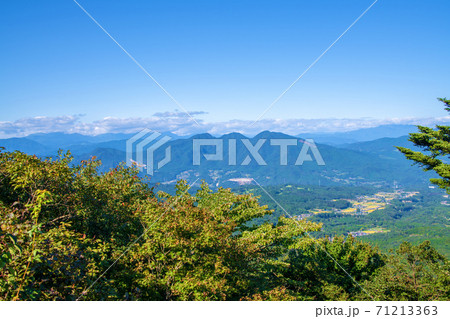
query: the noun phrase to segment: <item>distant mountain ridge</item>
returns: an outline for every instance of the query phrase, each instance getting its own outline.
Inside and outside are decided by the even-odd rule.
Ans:
[[[415,150],[420,150],[412,144],[409,140],[409,136],[400,136],[402,137],[392,138],[387,137],[371,141],[346,144],[341,145],[338,147],[361,152],[375,154],[381,157],[392,159],[404,159],[404,155],[394,147],[396,146],[405,147]]]
[[[0,147],[4,147],[8,151],[13,151],[18,150],[28,154],[32,154],[41,155],[47,154],[48,148],[44,145],[31,139],[27,138],[9,138],[7,139],[0,140]]]
[[[303,143],[304,139],[277,132],[264,131],[250,139],[239,133],[230,133],[216,138],[207,133],[184,138],[173,136],[165,146],[170,146],[172,159],[168,164],[155,171],[151,182],[172,183],[181,178],[192,180],[197,178],[202,179],[215,186],[233,187],[237,184],[232,180],[253,178],[263,185],[290,183],[320,185],[367,185],[390,186],[394,181],[406,185],[427,185],[430,176],[417,167],[411,167],[411,163],[395,150],[394,146],[410,146],[406,136],[395,138],[385,138],[367,142],[350,143],[337,147],[319,143],[317,145],[326,165],[321,167],[315,162],[306,162],[300,166],[294,165]],[[70,150],[74,157],[74,164],[94,156],[102,161],[102,171],[107,170],[126,160],[126,140],[133,134],[108,134],[96,136],[87,136],[76,134],[53,133],[51,134],[35,134],[26,137],[0,140],[0,146],[5,146],[7,151],[19,150],[29,154],[35,154],[41,156],[54,156],[59,148]],[[216,151],[213,146],[202,146],[201,151],[201,165],[193,165],[193,139],[223,140],[223,161],[206,161],[204,154],[212,154]],[[280,165],[280,146],[270,145],[270,139],[287,139],[299,140],[298,146],[289,146],[288,165]],[[253,146],[260,140],[265,140],[258,152],[268,165],[258,165],[251,155],[249,164],[241,165],[250,153],[241,140],[248,140]],[[234,166],[228,163],[230,140],[235,140],[237,157]],[[155,164],[164,158],[166,147],[162,147],[154,153]],[[136,153],[132,156],[136,160]]]
[[[326,133],[306,133],[297,135],[298,137],[305,138],[312,138],[318,143],[333,145],[338,145],[371,141],[383,138],[396,138],[407,135],[413,132],[417,132],[417,127],[414,125],[383,125],[371,128],[365,128],[346,132]]]
[[[0,139],[0,146],[4,147],[9,151],[14,151],[16,150],[31,154],[35,154],[41,156],[50,156],[56,154],[59,149],[68,150],[75,154],[91,152],[98,148],[110,148],[118,150],[125,150],[125,146],[126,140],[132,137],[136,133],[109,133],[92,136],[73,133],[54,132],[52,133],[42,133],[32,134],[25,137],[15,138]],[[163,133],[173,139],[178,139],[182,137],[175,134],[168,132]]]
[[[39,155],[50,155],[57,152],[58,149],[70,149],[77,153],[84,151],[89,152],[97,148],[112,148],[118,150],[125,150],[125,141],[136,133],[109,133],[92,136],[76,133],[72,133],[52,132],[54,133],[38,133],[29,135],[25,137],[17,137],[4,139],[0,139],[0,146],[7,147],[8,150],[18,150]],[[296,136],[297,138],[312,139],[317,143],[338,146],[344,146],[359,142],[364,142],[371,141],[383,138],[396,138],[407,135],[418,130],[415,125],[383,125],[377,127],[360,129],[346,132],[326,133],[303,133]],[[196,135],[188,136],[179,136],[170,132],[162,132],[162,134],[171,137],[172,140],[189,138]],[[220,136],[223,138],[248,138],[240,133],[234,132]],[[208,133],[204,133],[206,138],[213,137]],[[261,137],[262,132],[255,137]]]

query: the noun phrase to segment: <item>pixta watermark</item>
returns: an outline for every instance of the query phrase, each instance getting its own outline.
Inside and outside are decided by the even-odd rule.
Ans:
[[[155,163],[154,159],[155,151],[171,140],[171,137],[162,134],[148,129],[144,129],[126,141],[126,152],[127,166],[131,166],[136,165],[141,172],[145,169],[147,174],[153,175],[155,166],[155,164],[157,169],[161,168],[171,161],[171,145],[165,147],[165,155],[163,159]],[[133,154],[135,154],[135,161],[133,158]],[[146,156],[144,161],[144,155]]]
[[[184,149],[188,145],[188,151],[184,150],[180,155],[191,157],[193,166],[199,166],[208,161],[223,161],[224,165],[233,166],[244,166],[249,165],[252,161],[260,166],[268,165],[261,148],[266,147],[265,155],[270,154],[272,156],[276,153],[279,160],[278,164],[281,166],[293,165],[298,166],[302,165],[306,162],[316,162],[317,165],[322,166],[326,164],[315,142],[311,139],[281,138],[260,139],[234,138],[194,138],[184,140],[187,144],[177,143],[178,146],[183,145]],[[172,145],[168,142],[173,139],[166,135],[146,129],[127,140],[126,147],[127,165],[130,166],[136,165],[140,171],[145,171],[150,175],[154,174],[155,169],[159,169],[172,161]],[[163,153],[162,159],[155,160],[155,153],[158,151]],[[292,154],[295,154],[295,161],[292,160]],[[288,161],[291,157],[291,163]]]

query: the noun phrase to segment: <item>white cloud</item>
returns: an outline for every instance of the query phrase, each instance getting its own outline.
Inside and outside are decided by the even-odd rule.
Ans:
[[[103,119],[91,122],[83,122],[83,115],[48,117],[44,116],[20,119],[13,122],[0,122],[0,137],[15,137],[24,136],[35,133],[63,132],[68,133],[78,133],[88,135],[96,135],[106,133],[132,133],[144,128],[149,128],[153,130],[164,132],[171,132],[181,136],[207,132],[214,135],[219,135],[234,132],[238,132],[249,135],[253,135],[265,130],[284,132],[293,135],[310,132],[341,132],[390,124],[407,124],[432,126],[437,124],[450,122],[450,116],[438,118],[408,118],[374,119],[369,118],[353,119],[264,119],[251,126],[254,121],[235,120],[211,123],[196,119],[200,126],[195,123],[185,112],[174,112],[156,113],[148,118],[119,118],[107,117]],[[205,114],[205,112],[191,112],[192,116]]]
[[[13,122],[0,122],[0,134],[6,136],[22,136],[27,135],[32,133],[45,132],[54,132],[59,131],[63,132],[69,131],[75,127],[80,121],[81,115],[74,115],[70,116],[49,117],[41,116],[30,118],[23,118]]]

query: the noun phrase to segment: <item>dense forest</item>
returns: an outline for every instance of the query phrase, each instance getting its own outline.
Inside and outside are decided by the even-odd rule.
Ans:
[[[94,159],[71,166],[71,154],[62,154],[56,159],[43,159],[19,152],[0,152],[0,300],[448,300],[450,296],[450,262],[427,241],[416,245],[405,242],[389,253],[383,252],[376,247],[352,237],[316,238],[312,235],[322,229],[321,223],[278,216],[273,220],[273,211],[262,205],[253,194],[238,194],[222,187],[213,192],[205,182],[194,192],[189,192],[188,182],[178,181],[175,195],[159,191],[138,175],[137,169],[119,166],[107,172],[99,172],[99,162]],[[266,222],[251,221],[269,216]]]
[[[419,193],[407,200],[395,199],[382,209],[378,209],[368,214],[355,214],[341,213],[340,211],[350,206],[349,198],[355,200],[359,196],[371,196],[378,192],[387,192],[394,193],[393,189],[383,189],[371,187],[329,186],[282,185],[280,186],[267,186],[262,189],[256,186],[243,186],[233,189],[234,192],[246,194],[251,193],[260,197],[259,201],[274,211],[273,213],[254,220],[250,223],[255,224],[267,222],[276,223],[280,216],[288,216],[285,212],[294,217],[306,214],[309,221],[322,224],[321,230],[310,234],[315,237],[332,237],[370,229],[380,227],[386,231],[359,238],[362,240],[377,245],[382,251],[386,252],[397,247],[406,239],[411,243],[418,244],[428,239],[436,249],[447,257],[450,257],[450,247],[448,243],[448,230],[447,223],[449,215],[449,207],[441,204],[444,199],[445,191],[438,189],[416,188],[408,189]],[[328,211],[318,214],[311,214],[310,212],[318,209]]]

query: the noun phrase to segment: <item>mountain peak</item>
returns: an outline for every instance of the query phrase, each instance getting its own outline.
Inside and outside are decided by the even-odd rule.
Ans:
[[[197,134],[192,136],[192,137],[189,138],[191,139],[210,139],[214,138],[211,134],[207,133],[200,133],[202,134]]]
[[[279,132],[263,131],[262,132],[253,137],[253,139],[283,139],[290,138],[295,139],[296,137],[282,133]]]
[[[232,132],[232,133],[225,134],[220,137],[220,138],[225,139],[246,139],[248,138],[244,135],[240,133],[236,132]]]

